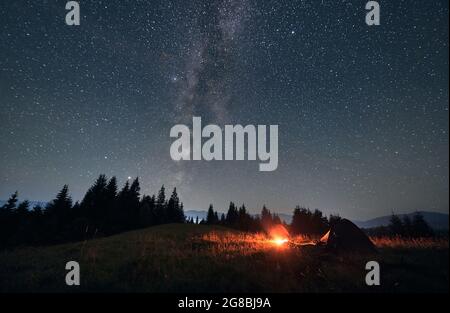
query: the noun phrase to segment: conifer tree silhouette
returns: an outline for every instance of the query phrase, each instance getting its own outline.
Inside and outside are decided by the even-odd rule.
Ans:
[[[166,202],[165,189],[164,184],[159,191],[156,200],[155,207],[156,223],[159,224],[166,223],[167,219],[166,214]]]
[[[217,220],[216,219],[217,213],[213,211],[213,206],[214,205],[210,204],[207,212],[206,223],[211,225],[213,224],[215,224],[219,221]]]
[[[239,216],[238,215],[238,211],[234,203],[232,202],[230,202],[229,208],[226,217],[226,223],[227,225],[232,227],[237,225],[238,220]]]
[[[70,229],[66,226],[71,222],[72,206],[72,200],[69,194],[69,190],[68,185],[64,185],[60,192],[57,194],[56,198],[49,203],[47,205],[45,212],[46,221],[47,239],[53,242],[63,242],[70,239]]]

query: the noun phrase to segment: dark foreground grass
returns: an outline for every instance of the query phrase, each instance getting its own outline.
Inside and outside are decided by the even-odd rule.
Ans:
[[[335,255],[325,252],[321,247],[307,246],[292,246],[278,247],[263,237],[243,234],[223,228],[189,224],[185,225],[165,225],[85,242],[38,248],[23,248],[12,251],[0,252],[0,292],[228,292],[448,292],[448,247],[391,247],[384,245],[376,255]],[[377,260],[381,266],[381,287],[368,287],[365,283],[365,263],[371,260]],[[65,263],[73,260],[79,262],[81,269],[81,286],[71,287],[65,285]]]

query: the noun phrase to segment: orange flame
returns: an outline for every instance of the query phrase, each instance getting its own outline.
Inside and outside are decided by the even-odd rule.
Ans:
[[[272,238],[271,242],[278,246],[282,246],[286,243],[289,242],[289,233],[286,228],[282,225],[278,224],[270,228],[268,232],[269,236]]]
[[[284,243],[288,242],[288,239],[282,238],[275,238],[277,239],[273,239],[272,241],[275,245],[280,246],[284,245]]]

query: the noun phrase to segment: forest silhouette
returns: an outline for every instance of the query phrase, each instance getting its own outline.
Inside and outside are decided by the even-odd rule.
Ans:
[[[289,229],[291,235],[301,235],[318,236],[324,234],[333,224],[342,218],[337,215],[331,215],[327,218],[320,210],[312,210],[298,206],[293,211],[292,222],[288,225],[264,205],[259,215],[251,215],[245,205],[236,206],[234,202],[230,202],[227,213],[220,214],[210,205],[207,212],[207,218],[202,220],[185,217],[183,206],[175,187],[168,198],[164,184],[155,196],[141,195],[139,179],[135,178],[132,182],[127,181],[119,191],[116,177],[108,178],[102,173],[87,191],[81,202],[73,202],[67,185],[63,186],[54,199],[44,207],[37,205],[31,208],[29,200],[18,202],[18,192],[14,193],[0,209],[0,248],[11,248],[24,245],[45,245],[84,240],[162,224],[177,223],[189,223],[219,225],[249,232],[265,232],[275,225],[282,224]],[[369,231],[373,235],[379,234],[392,236],[413,237],[433,236],[433,232],[422,216],[418,213],[411,219],[407,216],[402,219],[393,214],[389,226]]]

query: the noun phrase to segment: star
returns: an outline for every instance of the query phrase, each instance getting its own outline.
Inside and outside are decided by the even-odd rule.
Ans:
[[[2,20],[0,42],[8,42],[0,50],[0,141],[0,177],[0,197],[1,201],[17,190],[29,200],[51,200],[54,196],[54,181],[69,184],[74,201],[80,200],[99,174],[116,175],[118,188],[137,173],[146,193],[152,196],[158,186],[177,187],[186,209],[207,207],[211,201],[220,212],[232,201],[244,202],[255,214],[264,202],[289,214],[298,203],[350,218],[366,219],[391,213],[392,206],[399,210],[428,209],[448,213],[448,3],[444,1],[399,0],[400,4],[387,2],[382,5],[386,23],[376,29],[366,26],[364,6],[356,6],[347,1],[237,1],[169,1],[167,5],[150,6],[144,1],[102,1],[79,2],[84,16],[81,27],[69,29],[56,6],[36,5],[33,0],[3,1],[1,10],[8,18]],[[205,125],[279,125],[279,161],[277,171],[263,176],[251,162],[173,162],[170,156],[170,129],[177,124],[187,124],[195,116],[200,116]],[[414,16],[414,26],[409,24],[398,16]]]

